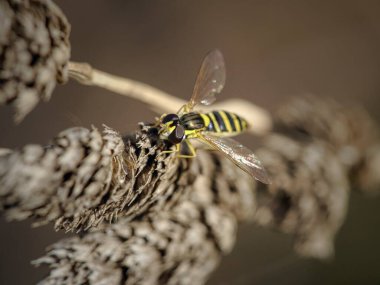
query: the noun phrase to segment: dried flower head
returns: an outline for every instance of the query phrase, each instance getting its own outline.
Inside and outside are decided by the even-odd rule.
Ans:
[[[275,117],[275,132],[267,136],[257,153],[271,175],[272,184],[266,185],[259,183],[217,152],[198,149],[196,158],[188,160],[161,153],[166,146],[159,142],[153,129],[146,127],[123,138],[116,132],[106,127],[102,133],[95,129],[76,128],[67,130],[58,135],[48,147],[33,145],[26,146],[20,151],[4,151],[0,157],[0,205],[9,219],[35,218],[42,222],[54,222],[57,229],[76,231],[82,230],[82,234],[59,242],[52,246],[46,255],[36,261],[37,265],[46,264],[52,271],[40,284],[195,284],[204,284],[224,254],[228,254],[234,245],[238,223],[251,221],[291,234],[295,237],[295,249],[300,255],[324,259],[334,255],[334,239],[345,219],[350,189],[358,183],[353,177],[360,177],[365,171],[374,177],[380,156],[375,126],[364,112],[330,103],[324,100],[301,97],[282,107]],[[313,111],[313,119],[305,115],[305,110]],[[374,186],[379,180],[374,178],[370,185]],[[112,221],[111,225],[102,221]]]
[[[57,82],[62,83],[66,81],[68,77],[67,66],[70,54],[70,45],[69,40],[70,26],[66,18],[59,8],[50,0],[5,0],[0,2],[0,104],[6,104],[13,105],[15,109],[15,120],[19,122],[31,111],[40,100],[48,101]]]

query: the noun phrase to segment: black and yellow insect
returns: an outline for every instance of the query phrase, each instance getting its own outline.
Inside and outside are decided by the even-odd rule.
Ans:
[[[197,139],[205,143],[215,149],[221,152],[238,166],[258,180],[264,183],[269,183],[269,179],[267,173],[261,163],[257,158],[252,151],[242,145],[229,137],[237,135],[245,131],[248,127],[247,121],[238,115],[230,112],[221,110],[205,113],[193,111],[194,107],[199,104],[208,105],[215,101],[215,97],[224,88],[226,75],[225,69],[224,58],[219,50],[212,50],[205,58],[202,64],[197,78],[192,96],[189,102],[180,108],[177,114],[166,114],[162,115],[158,122],[160,138],[173,144],[177,149],[165,152],[178,152],[178,157],[185,157],[190,158],[196,155],[195,150],[189,140],[192,139]],[[185,155],[184,149],[188,150]]]

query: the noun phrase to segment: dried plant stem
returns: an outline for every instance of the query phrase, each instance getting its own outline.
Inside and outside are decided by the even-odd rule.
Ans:
[[[11,152],[11,150],[9,149],[4,148],[0,148],[0,156],[3,155],[4,155]]]
[[[83,84],[89,85],[93,85],[107,89],[119,94],[124,95],[143,102],[151,106],[158,111],[171,112],[175,112],[184,104],[183,100],[177,98],[146,84],[128,79],[112,75],[101,71],[91,67],[89,64],[85,63],[69,62],[69,73],[70,77],[75,79]]]
[[[69,76],[74,79],[83,84],[101,87],[114,92],[140,101],[150,106],[155,111],[159,113],[176,113],[186,102],[149,85],[129,79],[112,75],[96,69],[85,63],[69,62]],[[247,101],[239,99],[234,99],[213,105],[212,109],[225,109],[237,113],[245,118],[249,122],[252,127],[251,132],[257,135],[263,135],[269,132],[272,126],[272,120],[269,112]],[[203,108],[207,110],[210,108]]]

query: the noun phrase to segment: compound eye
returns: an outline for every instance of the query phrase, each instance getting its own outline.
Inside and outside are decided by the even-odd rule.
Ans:
[[[162,123],[165,124],[172,121],[173,123],[173,125],[177,125],[179,121],[179,118],[177,114],[169,114],[165,116],[164,116],[162,120]]]
[[[185,130],[183,126],[179,125],[169,134],[168,139],[171,143],[176,144],[180,143],[183,139],[185,134]]]

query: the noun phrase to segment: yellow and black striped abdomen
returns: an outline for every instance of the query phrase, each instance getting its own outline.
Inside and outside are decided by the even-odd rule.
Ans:
[[[208,125],[204,131],[207,132],[211,132],[215,135],[226,136],[232,136],[242,132],[246,130],[248,126],[247,121],[241,117],[233,113],[226,111],[213,111],[205,114],[201,114],[205,121],[209,121]]]

